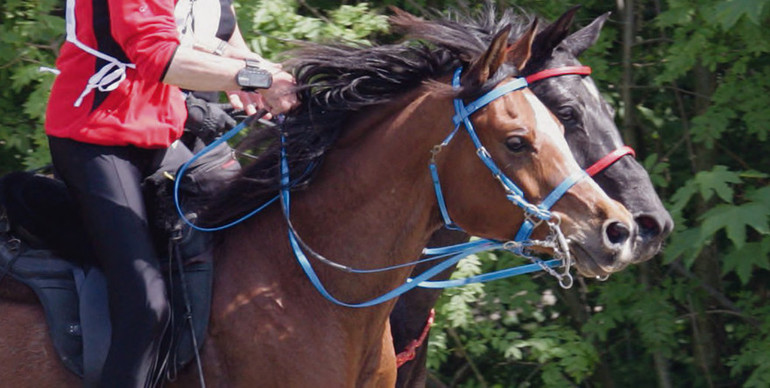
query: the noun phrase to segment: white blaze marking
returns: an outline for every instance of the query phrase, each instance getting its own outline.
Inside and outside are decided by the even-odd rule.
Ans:
[[[537,97],[529,91],[525,91],[524,94],[531,106],[534,112],[536,121],[536,128],[532,130],[537,130],[539,136],[547,136],[548,141],[554,143],[558,151],[567,157],[564,159],[568,164],[570,160],[574,166],[569,166],[569,172],[579,169],[579,167],[574,159],[562,132],[561,128],[551,113]]]

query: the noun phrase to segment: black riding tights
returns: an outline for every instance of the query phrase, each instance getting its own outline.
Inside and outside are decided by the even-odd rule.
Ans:
[[[109,304],[112,329],[111,345],[99,385],[103,387],[145,387],[150,385],[150,375],[157,357],[160,338],[169,317],[164,281],[159,269],[159,263],[149,230],[146,208],[141,189],[141,181],[159,168],[168,150],[144,149],[131,146],[102,146],[83,143],[67,139],[48,137],[55,170],[65,182],[82,217],[97,257],[107,279]]]

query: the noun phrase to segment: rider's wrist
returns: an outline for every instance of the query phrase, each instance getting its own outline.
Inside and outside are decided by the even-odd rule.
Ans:
[[[272,73],[260,67],[260,63],[257,61],[249,59],[245,59],[244,62],[245,65],[243,69],[239,70],[235,79],[238,86],[244,91],[254,92],[258,89],[268,89],[272,84]]]

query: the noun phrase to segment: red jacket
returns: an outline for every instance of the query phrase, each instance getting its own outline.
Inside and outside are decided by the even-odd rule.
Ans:
[[[184,99],[179,88],[160,82],[179,44],[173,13],[174,0],[77,0],[75,11],[77,39],[87,46],[125,63],[135,63],[135,69],[126,68],[126,77],[114,91],[102,91],[96,89],[84,95],[80,107],[74,106],[92,76],[108,62],[84,51],[68,40],[62,46],[56,65],[61,72],[54,82],[46,114],[45,130],[48,135],[101,145],[133,145],[145,148],[166,147],[181,136],[186,115]]]

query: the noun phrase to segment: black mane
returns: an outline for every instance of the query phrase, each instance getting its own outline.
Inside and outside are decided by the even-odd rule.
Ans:
[[[368,47],[357,45],[331,44],[308,44],[290,53],[291,59],[285,65],[296,77],[300,106],[288,114],[279,129],[260,128],[250,134],[249,144],[257,144],[259,155],[208,207],[203,219],[206,224],[219,224],[230,221],[256,207],[275,196],[280,188],[280,172],[281,134],[289,165],[292,191],[307,186],[326,152],[339,137],[349,117],[365,108],[388,103],[422,84],[448,74],[459,66],[467,65],[484,53],[495,33],[512,24],[511,38],[520,36],[530,24],[532,17],[505,12],[498,20],[493,7],[487,6],[473,18],[456,13],[449,18],[434,20],[423,20],[398,12],[391,19],[391,24],[406,33],[406,40],[400,43]],[[461,97],[478,94],[492,87],[505,77],[517,74],[516,70],[507,65],[486,83],[475,90],[460,90]]]

